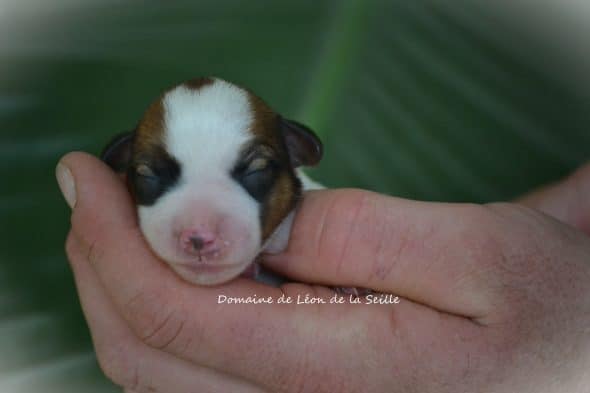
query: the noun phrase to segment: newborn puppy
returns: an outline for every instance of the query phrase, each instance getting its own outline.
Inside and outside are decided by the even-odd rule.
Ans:
[[[103,150],[102,159],[117,172],[125,174],[130,191],[137,205],[141,230],[155,253],[165,261],[181,276],[190,282],[202,285],[213,285],[228,281],[247,271],[260,252],[279,252],[286,248],[294,209],[301,198],[303,189],[321,188],[298,171],[297,167],[317,164],[322,156],[322,143],[309,128],[280,116],[249,91],[217,78],[200,78],[185,82],[166,91],[150,105],[134,131],[118,136]]]

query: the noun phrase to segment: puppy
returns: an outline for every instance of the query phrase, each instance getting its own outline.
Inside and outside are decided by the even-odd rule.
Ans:
[[[228,281],[247,271],[253,271],[252,264],[260,252],[278,253],[286,247],[292,222],[293,212],[305,189],[322,188],[299,171],[298,167],[315,165],[322,159],[322,144],[313,131],[301,124],[281,117],[259,98],[247,90],[217,78],[198,78],[178,85],[166,91],[151,104],[134,130],[116,137],[103,151],[102,159],[117,172],[125,174],[129,189],[137,205],[140,227],[153,251],[187,281],[201,285],[214,285]]]

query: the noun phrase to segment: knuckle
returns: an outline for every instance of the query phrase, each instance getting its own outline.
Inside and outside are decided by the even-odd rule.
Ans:
[[[71,258],[77,253],[84,252],[87,260],[92,264],[98,264],[103,257],[105,252],[105,248],[103,244],[103,237],[98,233],[89,233],[74,224],[75,220],[76,219],[72,218],[72,230],[66,242],[66,254]]]
[[[67,256],[70,261],[75,261],[81,258],[93,265],[99,264],[105,253],[105,248],[100,244],[98,240],[93,240],[86,238],[79,238],[72,233],[71,232],[66,240],[65,247],[65,251]]]
[[[87,254],[88,261],[93,264],[100,262],[107,249],[118,240],[123,238],[122,234],[114,235],[113,228],[94,224],[97,220],[93,217],[83,212],[75,211],[71,217],[71,231],[78,240],[83,249]]]
[[[100,264],[104,256],[105,250],[101,243],[97,240],[93,240],[89,243],[87,250],[87,259],[89,263],[96,266]]]
[[[359,192],[354,191],[346,193],[339,194],[333,198],[331,205],[325,214],[322,226],[321,235],[318,244],[317,256],[328,256],[327,260],[339,260],[344,253],[340,251],[344,250],[350,236],[352,236],[358,222],[358,215],[365,201],[365,196]],[[334,231],[333,228],[341,228],[341,231]]]
[[[500,223],[498,219],[487,205],[469,204],[465,209],[462,222],[459,227],[456,237],[457,242],[465,249],[461,252],[468,252],[472,260],[477,262],[481,265],[487,266],[496,262],[504,259],[501,235],[505,229],[501,227]]]
[[[499,228],[492,248],[487,252],[495,257],[491,261],[491,266],[502,283],[504,288],[516,291],[521,296],[530,288],[545,284],[554,277],[558,276],[554,271],[559,264],[555,264],[555,256],[550,243],[556,242],[556,235],[552,232],[555,228],[546,220],[544,216],[533,209],[521,205],[508,203],[494,203],[486,206],[494,213]],[[547,237],[547,233],[553,236]],[[551,242],[546,241],[550,238]]]
[[[370,282],[376,279],[381,281],[385,281],[391,277],[399,267],[402,260],[404,260],[409,253],[412,253],[416,244],[411,228],[403,225],[400,229],[388,224],[384,218],[376,218],[375,232],[373,238],[373,247],[371,247],[372,262],[371,267],[368,272],[368,276],[365,282]]]
[[[127,302],[126,309],[127,314],[131,321],[137,336],[143,342],[149,346],[158,349],[178,348],[181,343],[186,341],[188,336],[185,334],[186,316],[178,304],[172,304],[163,296],[157,291],[141,291]]]

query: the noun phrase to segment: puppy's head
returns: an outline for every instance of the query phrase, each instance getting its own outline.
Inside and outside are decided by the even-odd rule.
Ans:
[[[150,106],[134,131],[115,138],[105,149],[102,155],[103,160],[118,172],[126,174],[128,185],[137,205],[141,229],[153,250],[185,279],[197,284],[210,285],[228,281],[243,272],[255,258],[264,243],[295,205],[303,190],[294,169],[303,165],[315,165],[322,157],[322,144],[312,131],[298,123],[284,119],[273,111],[261,100],[246,90],[216,78],[202,78],[186,82],[167,91]]]

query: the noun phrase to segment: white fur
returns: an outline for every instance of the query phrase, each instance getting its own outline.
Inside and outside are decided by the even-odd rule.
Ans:
[[[297,177],[301,180],[303,188],[303,190],[314,190],[325,189],[325,187],[319,183],[313,180],[308,176],[300,169],[296,169]]]
[[[236,158],[240,147],[252,136],[247,132],[253,121],[252,109],[246,93],[241,89],[224,81],[215,79],[212,84],[204,86],[197,90],[190,89],[183,86],[178,87],[167,94],[164,99],[166,138],[165,142],[168,152],[183,164],[184,175],[188,181],[200,181],[203,174],[223,172],[228,173]]]

